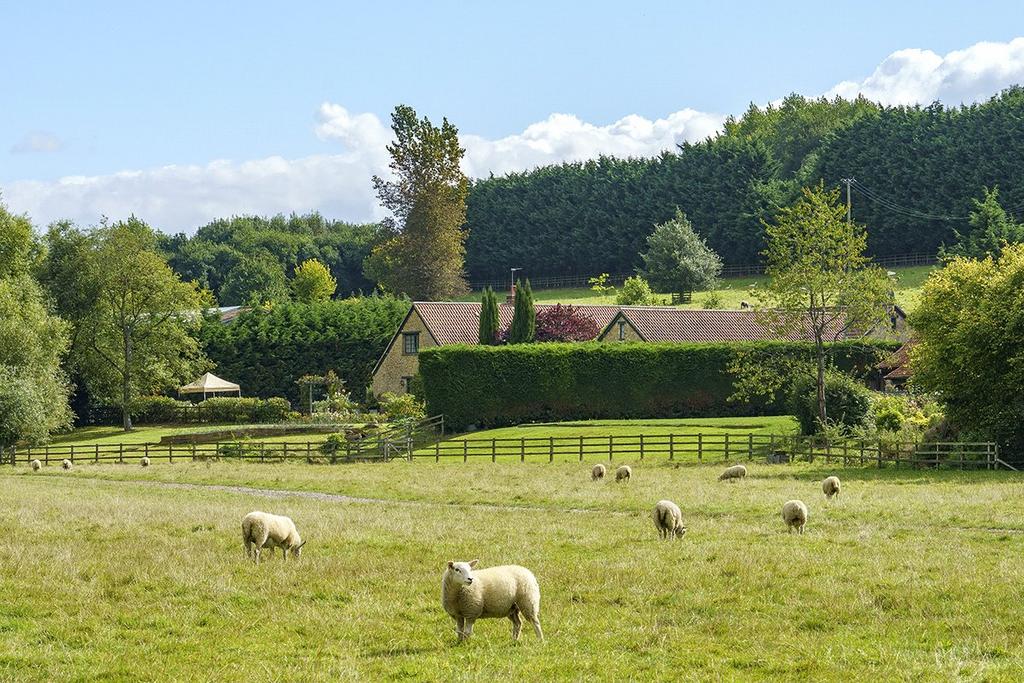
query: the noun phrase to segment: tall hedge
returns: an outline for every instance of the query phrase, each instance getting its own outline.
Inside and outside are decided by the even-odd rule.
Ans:
[[[344,381],[356,400],[361,400],[370,381],[373,367],[409,309],[409,302],[391,297],[373,296],[308,304],[278,304],[269,309],[258,309],[243,314],[228,324],[212,321],[203,326],[202,341],[208,357],[216,363],[216,374],[241,385],[244,394],[261,398],[286,397],[295,405],[303,405],[296,380],[306,374],[322,375],[328,370],[334,370]]]
[[[495,347],[455,345],[422,350],[419,365],[429,415],[444,414],[446,423],[459,430],[473,424],[488,427],[535,421],[612,418],[698,417],[784,414],[784,391],[775,401],[731,402],[726,399],[733,393],[733,379],[727,368],[739,350],[758,348],[793,354],[805,352],[801,343],[777,342],[742,344],[704,344],[674,343],[612,344],[592,342],[508,345]],[[896,344],[837,344],[833,353],[839,368],[865,371],[882,353],[894,351]]]

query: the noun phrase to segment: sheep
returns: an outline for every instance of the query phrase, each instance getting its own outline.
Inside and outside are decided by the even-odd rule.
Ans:
[[[39,471],[42,466],[41,462],[37,459],[33,459],[30,463],[31,469],[34,471]]]
[[[743,465],[735,465],[728,468],[718,477],[719,481],[740,479],[746,477],[747,473],[747,468]]]
[[[306,542],[302,540],[293,521],[289,518],[260,511],[254,511],[246,514],[242,521],[242,538],[246,555],[258,564],[261,548],[270,548],[272,554],[275,547],[280,547],[283,551],[284,560],[287,561],[289,553],[299,558],[301,551]]]
[[[66,470],[70,470],[73,468],[73,464],[71,460],[65,458],[62,462],[62,469]]]
[[[149,467],[151,463],[149,457],[147,456],[143,456],[140,461],[141,466],[145,468],[145,467]]]
[[[592,469],[592,481],[603,480],[605,476],[606,472],[606,467],[602,464],[595,464]]]
[[[449,561],[442,577],[442,606],[455,622],[458,641],[461,642],[471,636],[475,620],[482,618],[509,618],[512,623],[512,638],[518,642],[524,618],[531,622],[538,639],[544,640],[539,618],[540,600],[540,589],[537,580],[531,571],[521,566],[515,565],[498,566],[473,571],[479,561],[475,559],[469,562]]]
[[[785,503],[782,509],[782,517],[787,526],[789,533],[791,533],[795,527],[800,535],[803,533],[809,514],[807,506],[802,501],[796,500],[790,500]]]
[[[630,466],[626,465],[622,465],[617,468],[616,473],[616,482],[625,481],[627,482],[630,481],[632,471]]]
[[[837,496],[841,490],[841,483],[838,477],[834,476],[829,476],[822,481],[822,489],[827,498],[831,499],[833,496]]]
[[[681,512],[678,506],[674,503],[668,500],[661,500],[655,506],[653,510],[653,520],[661,538],[682,538],[685,534],[688,528],[683,525]]]

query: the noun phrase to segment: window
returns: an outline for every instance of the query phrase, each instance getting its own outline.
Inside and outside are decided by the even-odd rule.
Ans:
[[[618,338],[620,341],[626,339],[626,321],[618,321]]]
[[[409,393],[410,389],[410,385],[413,378],[412,376],[402,376],[401,379],[401,386],[403,393]]]
[[[403,334],[403,355],[414,355],[418,353],[419,343],[419,332],[408,332]]]

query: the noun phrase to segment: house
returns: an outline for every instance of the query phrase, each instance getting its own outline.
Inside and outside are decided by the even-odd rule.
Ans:
[[[648,306],[581,305],[573,307],[592,318],[601,331],[596,340],[606,342],[634,341],[647,342],[669,341],[686,342],[731,342],[773,340],[779,337],[759,322],[753,310],[711,310]],[[377,396],[385,392],[406,393],[410,380],[418,373],[418,355],[421,349],[435,346],[478,343],[481,304],[470,302],[415,302],[373,369],[370,391]],[[508,302],[499,305],[499,321],[501,329],[507,329],[512,321],[514,306]],[[796,332],[788,337],[793,340],[806,339],[807,335]],[[555,304],[536,304],[538,312],[555,306]]]
[[[884,391],[900,391],[905,389],[907,383],[911,376],[910,353],[915,341],[911,340],[906,342],[895,352],[875,365],[874,368],[877,372],[874,389]]]

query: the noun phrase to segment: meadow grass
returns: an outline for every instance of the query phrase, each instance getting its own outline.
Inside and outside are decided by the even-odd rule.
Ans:
[[[754,305],[756,301],[754,289],[765,282],[764,276],[747,276],[721,279],[718,287],[714,290],[693,293],[692,303],[679,305],[683,308],[703,308],[706,301],[713,293],[720,301],[713,308],[738,309],[744,300]],[[895,290],[896,301],[907,311],[912,311],[916,307],[923,284],[929,273],[935,270],[935,266],[915,266],[892,269],[898,278]],[[534,290],[534,300],[540,303],[585,304],[595,305],[600,304],[615,305],[615,297],[607,295],[602,296],[588,288],[559,288]],[[474,292],[463,299],[467,301],[480,301],[480,292]],[[658,294],[660,303],[668,304],[671,298],[669,294]]]
[[[325,466],[217,462],[139,467],[85,464],[66,474],[53,467],[34,475],[25,468],[0,469],[0,678],[15,680],[383,680],[807,680],[1019,680],[1024,674],[1019,587],[1024,579],[1024,488],[1014,473],[840,468],[845,489],[838,500],[825,502],[819,480],[833,471],[816,465],[753,465],[746,481],[717,483],[720,467],[637,463],[630,484],[590,483],[589,466],[576,464],[404,463]],[[456,646],[453,625],[439,604],[439,582],[445,560],[475,558],[485,566],[514,562],[533,569],[542,587],[541,618],[548,642],[541,644],[528,631],[515,646],[506,620],[478,621],[472,641]],[[268,561],[256,567],[242,558],[238,521],[252,508],[292,515],[309,544],[298,562]],[[161,481],[215,483],[340,492],[407,503],[346,503],[284,495],[273,499],[242,491],[162,487]],[[690,529],[682,541],[658,541],[649,510],[662,497],[678,502]],[[810,520],[804,536],[786,534],[779,512],[784,501],[798,496],[810,505]]]

